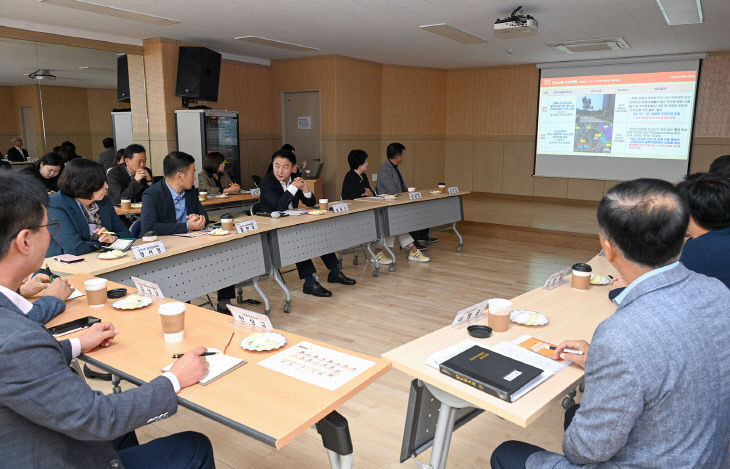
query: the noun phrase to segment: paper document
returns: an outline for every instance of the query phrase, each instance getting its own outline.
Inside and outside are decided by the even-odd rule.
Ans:
[[[374,362],[303,341],[258,363],[259,365],[331,391],[337,389],[374,365]]]
[[[75,288],[74,289],[72,293],[67,300],[67,301],[70,300],[80,297],[85,296],[85,294],[79,290]]]
[[[220,350],[213,348],[207,348],[207,351],[212,352],[219,352],[215,355],[206,356],[205,358],[209,365],[208,375],[199,381],[199,384],[206,385],[247,363],[245,360],[235,357],[223,354]],[[161,369],[165,372],[169,371],[173,365],[172,363]]]
[[[294,216],[298,216],[308,212],[304,210],[298,210],[295,209],[291,210],[286,210],[281,213],[286,213],[287,215]]]

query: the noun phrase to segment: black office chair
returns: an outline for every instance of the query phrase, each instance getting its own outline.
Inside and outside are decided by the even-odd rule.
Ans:
[[[254,183],[256,187],[259,187],[261,182],[261,177],[260,177],[257,175],[252,175],[251,178]]]

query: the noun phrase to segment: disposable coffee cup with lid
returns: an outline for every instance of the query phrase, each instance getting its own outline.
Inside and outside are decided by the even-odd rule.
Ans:
[[[158,310],[160,315],[163,333],[165,342],[181,342],[184,338],[184,315],[186,307],[185,303],[177,302],[171,302],[160,305]]]
[[[572,272],[571,285],[574,290],[581,291],[586,291],[589,289],[592,270],[592,268],[589,264],[583,263],[577,263],[572,266]]]
[[[157,240],[157,235],[155,231],[148,231],[143,234],[143,239],[142,237],[143,242],[147,243],[148,242],[153,242]]]
[[[232,215],[228,214],[225,214],[221,216],[221,225],[222,229],[229,231],[233,231],[233,219]]]

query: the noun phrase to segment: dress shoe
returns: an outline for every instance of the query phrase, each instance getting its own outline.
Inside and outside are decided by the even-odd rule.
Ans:
[[[83,373],[86,378],[93,379],[99,379],[105,381],[111,381],[112,377],[111,373],[102,373],[94,371],[88,368],[89,367],[84,363]]]
[[[341,271],[336,272],[330,271],[328,278],[328,283],[339,283],[345,285],[356,285],[356,280],[346,277]]]
[[[437,242],[438,240],[438,238],[432,237],[428,237],[430,238],[426,241],[428,245],[429,244],[433,244]]]
[[[312,285],[305,283],[303,289],[303,293],[313,295],[317,297],[329,297],[333,294],[328,290],[326,289],[317,282]]]

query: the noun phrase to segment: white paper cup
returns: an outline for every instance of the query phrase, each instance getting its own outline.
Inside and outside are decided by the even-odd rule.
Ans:
[[[512,302],[509,300],[496,298],[498,299],[489,299],[488,302],[489,309],[488,316],[488,323],[494,332],[505,332],[509,327],[510,315],[512,308]]]
[[[327,210],[328,208],[328,199],[319,199],[319,201],[318,202],[321,210]]]
[[[106,302],[107,287],[108,281],[102,278],[89,279],[91,280],[84,281],[84,285],[88,307],[100,307],[105,306]]]
[[[161,320],[163,333],[165,342],[171,343],[180,342],[184,339],[184,314],[186,307],[185,303],[177,302],[173,302],[169,303],[165,303],[159,306],[158,310]]]
[[[121,208],[126,210],[131,209],[131,199],[121,199]]]
[[[416,188],[414,187],[408,187],[408,192],[415,192]]]
[[[207,200],[208,196],[208,192],[206,191],[199,191],[199,198],[201,201],[206,200]]]

